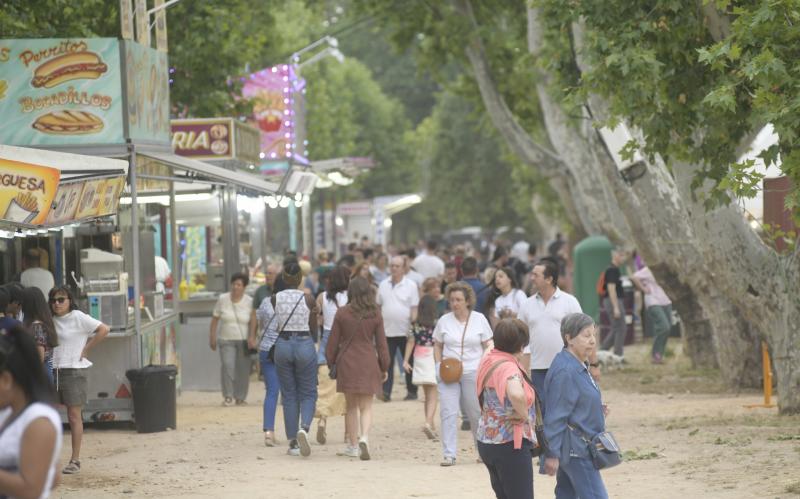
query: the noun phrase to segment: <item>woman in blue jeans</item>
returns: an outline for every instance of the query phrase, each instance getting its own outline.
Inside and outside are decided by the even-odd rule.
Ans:
[[[564,317],[561,324],[561,334],[565,347],[554,359],[545,378],[545,399],[544,430],[548,446],[545,462],[545,473],[558,477],[555,492],[556,499],[607,499],[608,495],[599,472],[593,465],[585,438],[591,438],[604,431],[606,410],[602,402],[600,390],[589,373],[587,366],[589,357],[596,347],[595,325],[592,318],[582,313],[573,313]]]
[[[309,456],[311,452],[308,434],[315,412],[317,397],[317,354],[311,331],[317,331],[317,313],[315,300],[301,289],[303,273],[296,259],[285,262],[281,278],[282,284],[271,297],[272,304],[275,310],[275,320],[279,333],[275,345],[274,360],[281,389],[285,428],[289,446],[288,455]]]
[[[274,447],[277,442],[274,432],[275,426],[275,417],[280,386],[276,368],[274,362],[274,347],[278,337],[278,327],[275,323],[275,313],[270,299],[263,299],[255,312],[257,326],[250,329],[249,348],[259,348],[259,360],[266,391],[263,407],[263,426],[265,447]],[[280,285],[280,275],[275,280],[274,286]]]

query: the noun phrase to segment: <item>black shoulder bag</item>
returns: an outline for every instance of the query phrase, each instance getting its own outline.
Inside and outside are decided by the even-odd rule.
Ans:
[[[620,464],[622,460],[619,445],[611,432],[604,431],[597,434],[589,440],[580,430],[568,424],[567,426],[578,434],[583,441],[587,444],[591,459],[595,468],[598,470],[609,468]]]

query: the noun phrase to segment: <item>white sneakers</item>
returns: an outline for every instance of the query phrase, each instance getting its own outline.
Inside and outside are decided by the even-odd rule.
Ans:
[[[358,444],[359,456],[362,461],[370,460],[370,455],[368,441],[366,437],[361,437]]]
[[[337,452],[337,455],[346,457],[355,458],[360,458],[363,462],[371,459],[370,451],[367,437],[361,437],[357,446],[352,446],[348,444],[344,450]]]
[[[342,451],[337,452],[337,455],[346,457],[355,458],[359,458],[359,448],[355,446],[346,445],[348,446]]]
[[[307,457],[311,454],[311,450],[307,432],[303,429],[300,429],[297,433],[296,439],[300,450],[300,456]]]

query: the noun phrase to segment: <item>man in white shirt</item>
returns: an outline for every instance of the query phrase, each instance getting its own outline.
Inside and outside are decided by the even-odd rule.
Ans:
[[[415,258],[412,264],[413,268],[422,275],[424,279],[435,277],[437,278],[442,276],[445,271],[445,265],[442,259],[436,256],[437,243],[433,240],[429,240],[426,245],[427,251],[421,254]]]
[[[411,267],[413,252],[414,251],[410,251],[411,256],[403,255],[405,276],[418,286],[418,288],[421,288],[425,278],[421,274]]]
[[[567,314],[582,312],[580,305],[575,297],[559,289],[557,285],[559,274],[558,263],[548,258],[544,258],[533,267],[531,277],[538,292],[525,301],[519,312],[519,318],[528,325],[530,334],[529,352],[523,357],[523,366],[528,361],[531,371],[531,378],[540,400],[544,400],[544,382],[547,372],[554,358],[564,347],[561,331],[561,321]]]
[[[34,287],[39,288],[42,292],[44,297],[47,299],[50,291],[55,285],[53,274],[47,269],[41,268],[40,257],[40,251],[37,249],[30,249],[25,254],[23,261],[25,269],[20,276],[20,283],[25,287]]]
[[[156,284],[156,291],[168,294],[165,284],[171,274],[171,270],[166,259],[157,255],[154,257]]]
[[[377,301],[381,309],[389,351],[390,359],[388,378],[383,386],[383,401],[390,401],[393,384],[395,352],[399,351],[403,356],[408,333],[412,323],[416,319],[419,300],[419,293],[417,285],[405,276],[405,262],[403,257],[397,256],[392,258],[390,265],[390,277],[381,282],[378,289]],[[417,387],[411,383],[411,373],[406,373],[407,400],[415,400],[417,396]]]

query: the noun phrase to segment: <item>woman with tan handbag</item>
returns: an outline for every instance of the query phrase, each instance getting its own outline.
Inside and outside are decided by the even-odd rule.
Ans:
[[[440,466],[452,466],[456,464],[457,439],[457,425],[459,406],[464,410],[470,422],[474,439],[481,411],[475,389],[476,385],[476,373],[483,353],[492,346],[492,330],[485,316],[472,310],[475,304],[475,294],[470,284],[461,281],[449,284],[444,292],[452,311],[440,318],[433,333],[436,368],[439,377],[438,388],[440,403],[441,433],[444,458]]]

